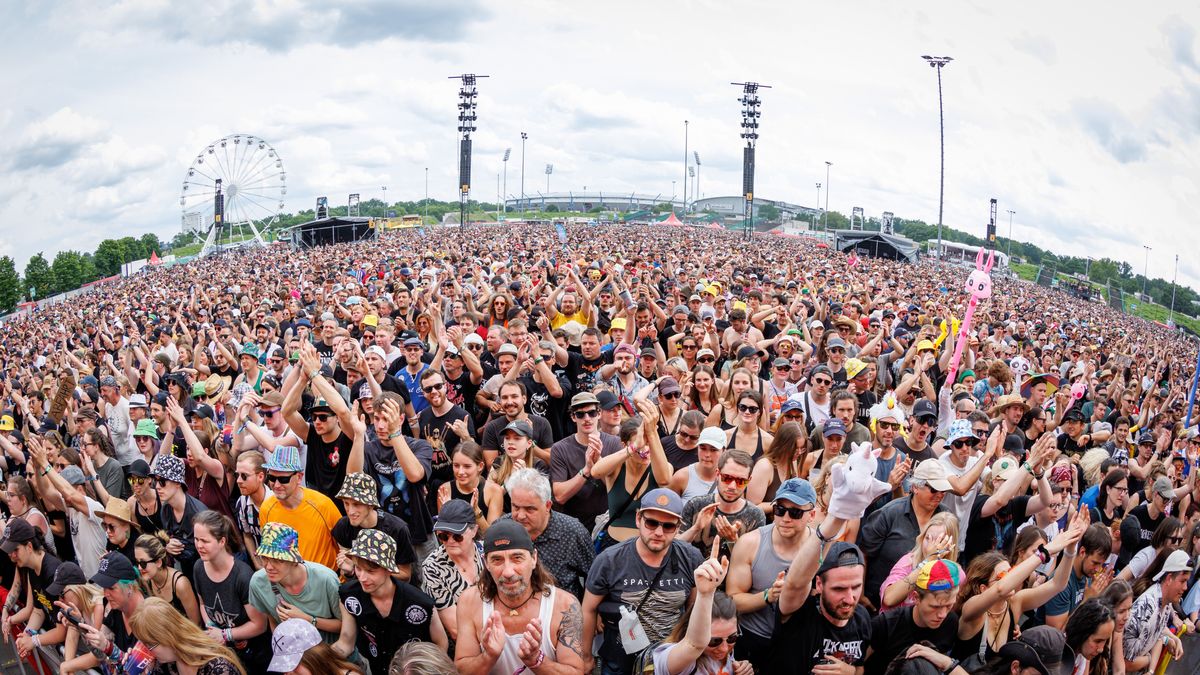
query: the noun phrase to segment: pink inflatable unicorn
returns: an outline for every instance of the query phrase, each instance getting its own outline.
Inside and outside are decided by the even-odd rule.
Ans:
[[[950,361],[946,381],[951,383],[955,382],[958,370],[964,349],[968,341],[975,311],[980,300],[990,298],[992,285],[989,274],[994,262],[994,252],[990,251],[985,265],[983,257],[984,253],[982,247],[977,254],[976,269],[970,273],[964,291],[970,294],[969,304],[961,324],[954,351]]]

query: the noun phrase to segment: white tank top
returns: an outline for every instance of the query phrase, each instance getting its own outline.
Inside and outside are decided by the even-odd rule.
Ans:
[[[549,594],[541,599],[541,604],[539,616],[542,626],[542,638],[540,647],[546,661],[556,661],[556,654],[552,637],[551,625],[557,589],[551,585]],[[506,633],[506,641],[502,653],[490,672],[494,675],[511,675],[525,665],[519,657],[519,646],[523,638],[523,634],[512,635]],[[486,625],[493,611],[493,602],[484,600],[483,605],[482,627]]]

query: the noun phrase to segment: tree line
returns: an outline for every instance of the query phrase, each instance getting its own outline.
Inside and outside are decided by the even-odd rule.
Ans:
[[[0,256],[0,313],[10,312],[23,300],[34,301],[79,288],[85,284],[120,273],[123,264],[148,258],[154,253],[162,254],[164,246],[156,234],[147,233],[139,237],[129,237],[102,240],[94,252],[82,252],[75,250],[64,250],[57,253],[51,262],[41,251],[29,259],[22,276],[18,273],[11,256]]]

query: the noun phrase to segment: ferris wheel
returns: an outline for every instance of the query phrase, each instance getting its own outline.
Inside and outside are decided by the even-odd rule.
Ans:
[[[183,231],[205,236],[201,256],[214,251],[250,244],[266,245],[261,232],[279,220],[287,191],[283,163],[275,149],[260,137],[239,134],[222,138],[206,146],[191,163],[183,181],[180,199]]]

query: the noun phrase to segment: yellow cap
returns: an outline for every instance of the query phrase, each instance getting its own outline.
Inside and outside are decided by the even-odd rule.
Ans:
[[[865,362],[856,358],[848,358],[845,363],[845,367],[848,379],[853,379],[864,370],[868,366]]]
[[[740,301],[735,301],[733,305],[733,309],[737,309],[746,310],[747,306],[745,302],[738,300]]]
[[[624,330],[626,327],[626,319],[623,317],[614,318],[611,322],[610,331],[613,329],[617,329]]]
[[[14,418],[8,415],[3,415],[5,416],[0,416],[0,431],[13,431],[15,428],[15,423]]]
[[[379,319],[377,315],[369,314],[364,316],[362,320],[362,324],[368,326],[378,326]]]
[[[936,347],[932,341],[928,340],[920,340],[917,345],[917,352],[919,353],[926,350],[936,351]]]

